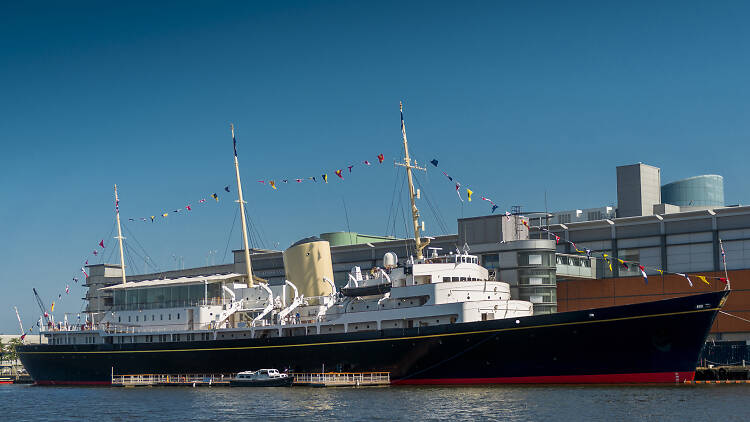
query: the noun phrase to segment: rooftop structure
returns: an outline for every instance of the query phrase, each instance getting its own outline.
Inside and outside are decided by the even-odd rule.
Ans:
[[[723,177],[719,175],[700,175],[680,180],[663,185],[661,188],[662,201],[666,204],[675,205],[686,211],[694,209],[703,209],[721,207],[725,206],[724,196]]]
[[[660,168],[641,163],[622,166],[617,166],[617,217],[625,217],[649,215],[653,214],[653,206],[661,203],[660,176]]]

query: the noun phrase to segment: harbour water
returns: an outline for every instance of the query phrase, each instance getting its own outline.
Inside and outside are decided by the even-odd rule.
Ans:
[[[614,386],[502,386],[456,387],[286,388],[172,387],[107,388],[69,387],[40,387],[25,385],[0,385],[0,421],[69,421],[94,420],[98,422],[146,420],[151,421],[168,421],[191,420],[197,421],[298,420],[366,421],[389,420],[484,420],[529,421],[585,420],[618,421],[636,420],[669,421],[701,420],[750,421],[750,384],[738,385]]]

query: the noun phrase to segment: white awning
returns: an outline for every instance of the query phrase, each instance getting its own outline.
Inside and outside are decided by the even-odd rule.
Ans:
[[[224,274],[206,275],[190,277],[184,277],[168,279],[162,279],[138,281],[122,283],[101,289],[102,290],[117,290],[133,288],[138,288],[157,287],[174,285],[197,284],[202,284],[205,282],[211,283],[234,279],[241,280],[246,275],[237,273]]]

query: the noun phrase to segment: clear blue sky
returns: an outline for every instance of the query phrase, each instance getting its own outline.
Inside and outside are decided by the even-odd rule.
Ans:
[[[162,269],[174,269],[182,256],[186,267],[204,265],[213,249],[216,263],[232,261],[225,246],[240,247],[240,231],[230,232],[236,207],[221,189],[234,181],[229,123],[234,121],[251,220],[262,229],[255,245],[282,249],[301,237],[348,228],[362,233],[393,234],[387,227],[397,174],[391,163],[401,154],[398,102],[403,99],[412,154],[423,163],[437,157],[441,167],[477,193],[496,200],[502,211],[517,203],[528,209],[543,209],[546,190],[550,210],[602,206],[616,202],[615,166],[640,161],[661,167],[663,183],[708,172],[724,175],[727,203],[750,202],[746,171],[749,153],[750,2],[510,2],[341,2],[164,2],[135,2],[114,6],[99,2],[4,2],[0,8],[0,263],[0,332],[13,333],[18,329],[11,306],[18,305],[27,328],[38,314],[30,289],[36,286],[48,304],[70,283],[71,295],[58,302],[56,314],[81,310],[84,288],[71,282],[85,260],[104,238],[107,257],[113,249],[113,184],[119,184],[128,241],[138,240]],[[450,234],[456,231],[456,217],[488,214],[490,206],[480,201],[460,204],[450,183],[433,167],[420,181]],[[216,191],[222,200],[154,224],[127,222],[127,218],[154,215],[192,204]],[[254,181],[315,176],[329,172],[330,184],[281,186],[276,192]],[[335,180],[334,170],[364,159],[374,161],[382,152],[387,162]],[[444,234],[428,206],[421,204],[429,234]],[[395,235],[405,235],[403,219],[399,215]]]

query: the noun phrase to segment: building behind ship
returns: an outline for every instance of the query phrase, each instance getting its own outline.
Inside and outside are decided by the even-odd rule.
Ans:
[[[711,341],[733,341],[732,345],[750,345],[750,324],[738,318],[750,320],[750,206],[725,206],[723,180],[720,175],[701,175],[661,185],[661,169],[640,163],[617,167],[617,204],[540,214],[529,215],[531,230],[523,225],[519,216],[490,215],[458,219],[456,235],[435,236],[430,245],[445,252],[461,250],[466,246],[496,278],[510,283],[513,297],[534,303],[534,313],[541,314],[649,301],[724,288],[717,280],[710,287],[698,282],[691,288],[684,278],[648,270],[649,284],[645,283],[638,268],[625,269],[616,265],[611,270],[599,260],[575,252],[567,242],[556,243],[548,233],[538,229],[544,227],[583,248],[607,253],[625,260],[640,262],[648,268],[660,268],[666,271],[723,276],[719,239],[723,241],[733,291],[724,310],[739,318],[720,314],[711,331]],[[339,287],[346,285],[348,272],[355,264],[365,271],[382,264],[384,253],[391,251],[403,259],[414,253],[413,240],[346,232],[320,233],[331,246],[334,282]],[[112,305],[112,297],[98,289],[120,282],[120,266],[101,264],[91,266],[87,286],[88,311],[107,311]],[[148,274],[128,275],[129,281],[244,272],[244,253],[235,250],[233,263]],[[252,253],[254,275],[267,280],[272,286],[284,284],[285,277],[283,251],[253,249]]]

